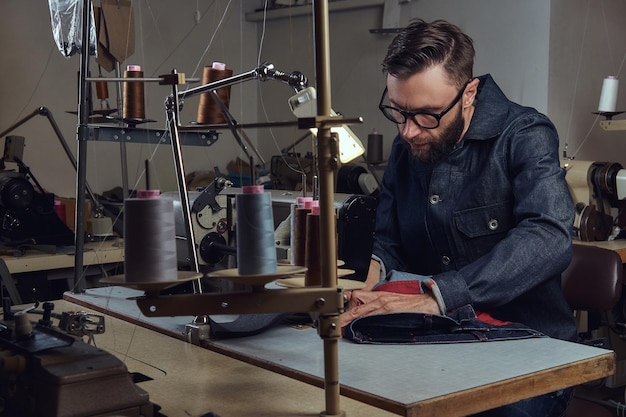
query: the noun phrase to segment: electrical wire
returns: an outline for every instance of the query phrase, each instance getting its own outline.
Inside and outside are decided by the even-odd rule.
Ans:
[[[576,77],[574,84],[574,97],[570,109],[569,121],[564,146],[564,153],[567,158],[574,159],[578,153],[586,143],[598,122],[600,115],[597,115],[592,122],[587,133],[575,150],[569,157],[567,154],[569,143],[569,139],[574,117],[574,110],[580,79],[582,65],[584,54],[583,44],[584,46],[587,35],[588,24],[590,17],[591,8],[597,4],[592,0],[588,0],[582,39],[580,43],[581,47],[578,62]],[[601,12],[605,30],[605,41],[606,45],[610,45],[610,36],[608,32],[608,22],[604,5],[605,1],[601,1]],[[619,78],[626,60],[626,53],[625,53],[614,75]],[[615,66],[613,50],[609,47],[609,60],[612,68]]]
[[[299,157],[297,157],[297,153],[294,152],[299,169],[297,169],[285,159],[285,155],[281,152],[281,148],[278,143],[277,139],[272,128],[269,128],[269,132],[275,147],[278,151],[278,153],[284,164],[288,169],[298,174],[304,179],[302,184],[303,190],[306,190],[306,172]],[[265,39],[267,18],[268,0],[265,0],[263,10],[262,29],[257,58],[257,66],[261,65],[261,59],[263,47]],[[261,107],[266,121],[270,119],[261,93],[260,84],[257,84]],[[295,143],[295,137],[294,139],[294,145]]]
[[[582,66],[583,54],[584,47],[583,49],[584,42],[580,42],[581,47],[578,62],[576,76],[574,83],[573,99],[570,108],[569,120],[568,125],[567,131],[565,139],[564,150],[565,155],[567,158],[567,152],[569,145],[569,139],[574,117],[574,109],[576,101],[581,70]],[[583,41],[586,38],[587,28],[591,6],[590,1],[588,1],[584,27],[582,37]],[[582,143],[571,156],[572,160],[575,157],[578,151],[582,146],[586,140],[589,135],[589,132],[585,138]],[[594,123],[591,128],[593,127]]]
[[[219,21],[217,26],[214,31],[204,51],[201,55],[196,67],[192,73],[193,78],[198,72],[200,67],[201,67],[205,57],[211,47],[216,35],[220,29],[223,22],[228,13],[229,8],[233,0],[229,0]]]

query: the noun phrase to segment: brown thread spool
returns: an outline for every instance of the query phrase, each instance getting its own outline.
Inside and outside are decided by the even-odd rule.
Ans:
[[[306,203],[310,203],[305,201],[305,207],[295,207],[294,234],[293,238],[294,242],[293,249],[293,265],[305,266],[306,259],[305,258],[305,253],[307,234],[307,216],[311,211],[311,206]]]
[[[102,100],[109,99],[108,86],[107,82],[103,81],[97,81],[96,84],[96,94],[98,99]]]
[[[322,282],[321,276],[320,253],[320,225],[319,206],[311,208],[311,213],[307,214],[306,221],[306,235],[305,258],[305,265],[307,269],[305,273],[305,286],[320,286]]]
[[[197,122],[201,124],[217,124],[226,123],[226,119],[219,104],[215,100],[211,92],[200,94],[197,116]],[[223,63],[213,63],[213,66],[205,66],[203,72],[202,83],[206,84],[232,76],[233,72],[231,69],[227,69]],[[230,86],[220,88],[215,90],[218,96],[228,109],[230,94]]]
[[[123,120],[145,120],[144,91],[144,86],[143,82],[136,81],[138,82],[124,82],[123,87]],[[141,67],[137,65],[129,65],[124,73],[124,78],[143,78],[143,71],[141,71]]]

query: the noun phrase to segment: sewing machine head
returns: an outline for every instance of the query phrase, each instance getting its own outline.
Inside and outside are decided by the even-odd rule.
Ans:
[[[626,195],[626,171],[619,163],[582,161],[571,159],[562,161],[562,165],[566,171],[566,180],[573,198],[576,210],[574,225],[574,238],[584,241],[603,241],[617,236],[626,224],[626,219],[622,219]]]

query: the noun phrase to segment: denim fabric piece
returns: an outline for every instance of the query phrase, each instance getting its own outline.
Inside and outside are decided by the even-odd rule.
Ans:
[[[456,310],[448,316],[420,313],[395,313],[366,316],[355,319],[344,329],[343,337],[356,343],[373,344],[431,344],[476,342],[521,339],[546,336],[539,332],[517,323],[507,323],[487,322],[479,319],[470,304]]]

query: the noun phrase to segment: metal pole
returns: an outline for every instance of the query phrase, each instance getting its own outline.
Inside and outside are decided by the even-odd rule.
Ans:
[[[124,199],[129,197],[130,195],[128,179],[127,156],[126,149],[126,144],[124,141],[120,141],[119,148],[120,148],[121,170],[123,197]],[[117,83],[117,105],[119,120],[120,120],[119,125],[124,127],[123,114],[123,108],[124,104],[122,90],[123,92],[123,84],[119,80]],[[121,66],[120,62],[116,60],[115,72],[118,78],[122,76]]]
[[[336,232],[336,224],[334,206],[334,173],[333,168],[337,168],[337,161],[332,159],[338,156],[331,153],[331,142],[333,138],[329,127],[319,127],[318,132],[318,155],[320,202],[320,222],[321,260],[322,283],[323,287],[337,287]],[[328,0],[314,0],[315,56],[316,64],[317,100],[317,116],[331,116],[331,110],[329,18]],[[343,415],[340,409],[340,396],[338,354],[338,341],[340,332],[336,332],[334,336],[324,338],[325,384],[326,416],[338,416]],[[339,325],[339,313],[328,317],[335,330]]]
[[[89,102],[88,85],[86,78],[89,73],[89,62],[90,56],[89,52],[90,32],[91,0],[84,0],[82,14],[82,38],[80,68],[79,75],[80,74],[78,112],[79,125],[77,130],[78,148],[77,175],[76,190],[75,247],[74,280],[71,290],[77,292],[84,292],[84,283],[82,279],[83,270],[84,233],[85,229],[84,219],[85,215],[85,200],[86,178],[87,143],[89,132],[88,126],[89,112]]]
[[[175,168],[183,217],[185,221],[185,226],[187,238],[187,245],[189,254],[190,264],[195,272],[199,272],[199,266],[195,244],[195,239],[188,194],[185,181],[185,173],[179,134],[178,128],[179,120],[178,89],[178,84],[174,83],[172,86],[172,96],[167,99],[167,108],[168,120],[170,128],[172,150],[174,156]],[[193,282],[194,293],[203,293],[201,280],[199,279]],[[175,70],[171,73],[176,74]]]

